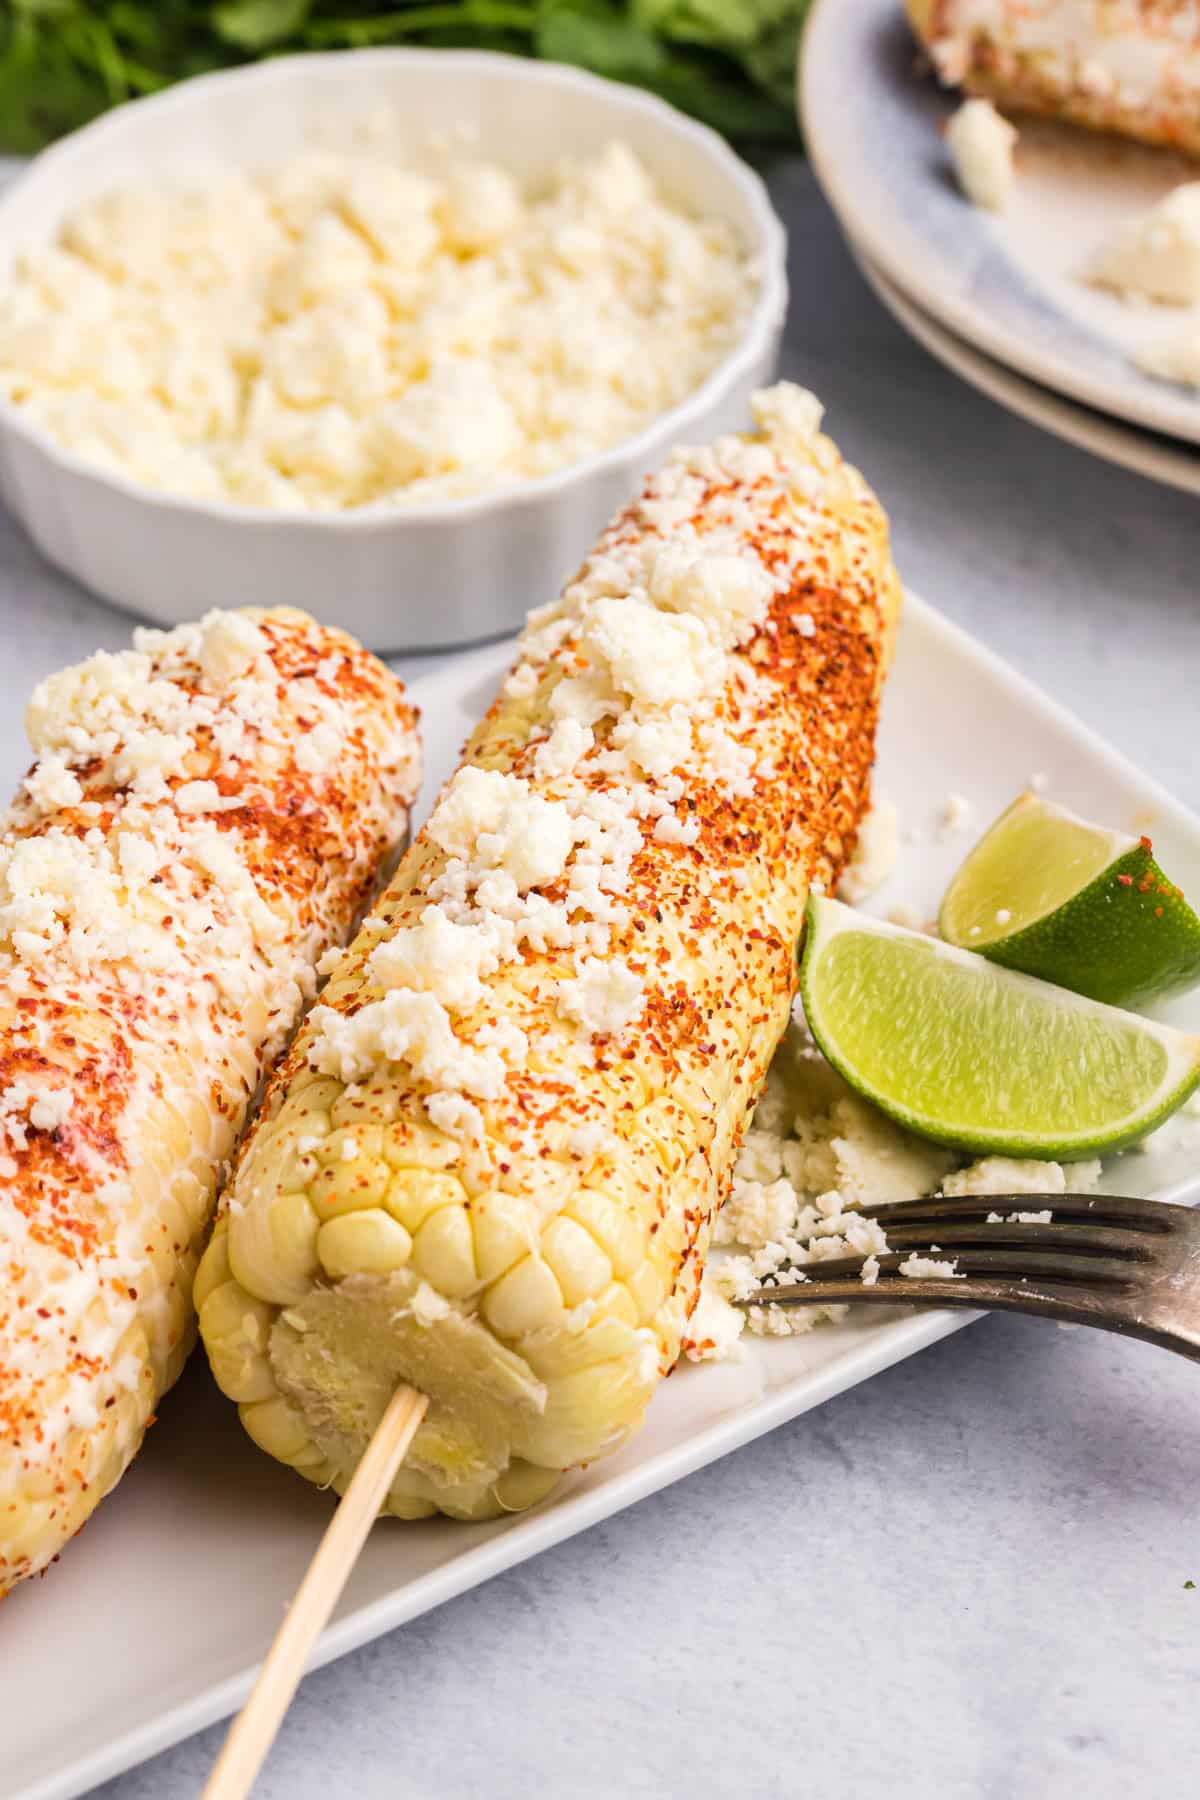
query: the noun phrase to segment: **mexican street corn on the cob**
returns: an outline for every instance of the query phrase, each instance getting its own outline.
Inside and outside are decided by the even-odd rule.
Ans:
[[[138,634],[135,650],[95,657],[42,683],[26,719],[37,761],[0,826],[0,1593],[49,1562],[119,1478],[137,1449],[158,1398],[177,1376],[195,1332],[190,1290],[221,1173],[267,1066],[282,1048],[313,985],[316,958],[348,937],[375,889],[379,861],[398,846],[417,779],[414,716],[393,676],[349,638],[289,609],[211,613],[200,625]]]
[[[1200,156],[1200,0],[906,0],[911,23],[945,83],[990,98],[1003,107],[1050,116]]]
[[[616,1448],[638,1424],[659,1378],[674,1363],[744,1122],[790,1012],[804,902],[811,881],[837,878],[866,801],[879,693],[900,600],[883,515],[863,481],[821,434],[814,397],[785,385],[756,397],[760,434],[680,453],[617,518],[559,601],[531,616],[516,665],[433,812],[274,1077],[198,1277],[201,1331],[217,1378],[258,1444],[314,1481],[344,1489],[396,1385],[407,1381],[430,1397],[429,1411],[387,1499],[391,1514],[481,1517],[531,1504],[566,1470]]]

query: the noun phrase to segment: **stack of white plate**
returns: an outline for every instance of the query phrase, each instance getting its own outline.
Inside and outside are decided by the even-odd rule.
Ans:
[[[1000,403],[1074,444],[1175,487],[1200,493],[1200,392],[1154,379],[1138,369],[1133,352],[1200,327],[1200,316],[1172,307],[1132,306],[1083,282],[1079,271],[1118,221],[1140,214],[1181,180],[1197,178],[1197,168],[1172,154],[1041,122],[1021,121],[1017,181],[1004,214],[987,214],[968,203],[956,185],[941,131],[958,100],[943,92],[922,62],[899,0],[818,0],[807,30],[800,65],[800,104],[807,144],[817,175],[868,281],[901,324],[942,362]]]

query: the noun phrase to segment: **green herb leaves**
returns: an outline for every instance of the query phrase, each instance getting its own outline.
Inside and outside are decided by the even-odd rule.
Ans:
[[[0,4],[0,145],[9,150],[32,151],[111,106],[197,73],[291,50],[352,48],[370,44],[481,45],[564,62],[649,89],[733,138],[794,141],[796,129],[792,92],[797,39],[810,0],[401,0],[219,0],[3,0]]]
[[[228,44],[252,54],[283,48],[306,23],[313,9],[312,0],[227,0],[211,9],[213,29]]]

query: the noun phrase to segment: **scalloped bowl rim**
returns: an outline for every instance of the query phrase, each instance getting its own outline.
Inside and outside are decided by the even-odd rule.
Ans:
[[[664,435],[674,438],[742,376],[781,326],[787,303],[786,234],[759,175],[714,131],[651,93],[565,64],[529,60],[502,52],[413,47],[380,47],[287,55],[257,64],[192,77],[158,93],[128,101],[47,147],[0,195],[0,250],[4,241],[5,215],[24,192],[57,166],[110,139],[136,133],[147,117],[192,103],[198,94],[214,94],[241,87],[285,86],[299,75],[338,70],[350,75],[349,63],[417,67],[435,62],[441,71],[506,75],[576,91],[618,95],[633,115],[639,113],[720,166],[731,179],[759,238],[747,247],[756,264],[757,293],[737,341],[694,390],[631,435],[547,474],[476,494],[424,505],[378,501],[362,507],[329,512],[267,507],[174,494],[105,467],[68,448],[6,397],[0,394],[0,429],[12,431],[57,467],[158,510],[245,525],[286,525],[299,530],[364,534],[412,523],[467,523],[480,515],[530,507],[589,477],[604,474],[659,449]]]

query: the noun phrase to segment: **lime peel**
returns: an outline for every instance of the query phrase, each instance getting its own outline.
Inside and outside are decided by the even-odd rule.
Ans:
[[[1094,825],[1028,790],[1005,811],[969,854],[946,891],[938,926],[946,941],[1113,1006],[1141,1005],[1200,982],[1200,920],[1153,858],[1151,840]]]
[[[801,992],[810,1028],[824,1056],[858,1092],[912,1132],[972,1153],[1067,1161],[1108,1153],[1141,1139],[1169,1116],[1200,1084],[1200,1039],[1000,966],[968,951],[855,912],[831,899],[810,899],[801,970]]]

